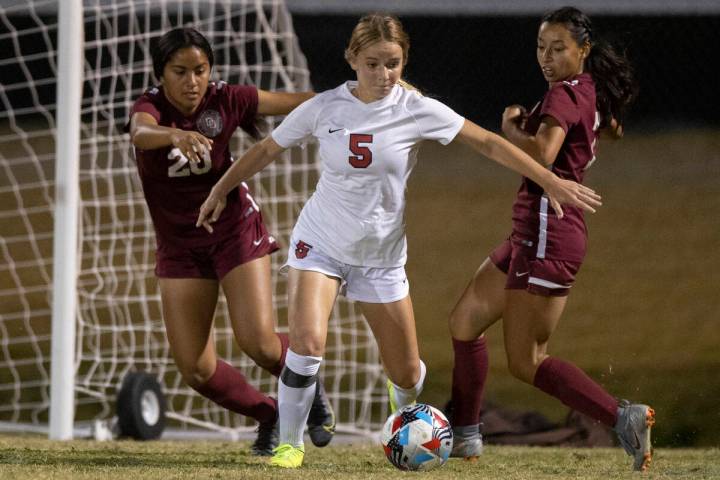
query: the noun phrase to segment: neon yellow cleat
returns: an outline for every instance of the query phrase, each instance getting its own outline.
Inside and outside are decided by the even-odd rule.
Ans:
[[[387,387],[389,395],[391,413],[394,413],[398,410],[395,395],[395,391],[393,383],[388,378],[387,383]]]
[[[273,450],[274,455],[270,460],[270,465],[285,468],[301,468],[304,457],[304,447],[295,447],[292,445],[286,443],[280,445]]]

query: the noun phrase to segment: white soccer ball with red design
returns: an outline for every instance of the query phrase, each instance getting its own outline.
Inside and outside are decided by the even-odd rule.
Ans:
[[[402,470],[428,470],[443,465],[447,460],[453,447],[453,436],[452,429],[448,421],[441,411],[427,404],[416,404],[401,408],[387,419],[382,431],[381,439],[386,456],[394,466]]]

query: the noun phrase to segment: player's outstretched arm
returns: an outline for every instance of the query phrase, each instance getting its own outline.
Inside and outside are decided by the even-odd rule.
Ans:
[[[262,90],[258,90],[258,114],[263,115],[285,115],[305,101],[313,97],[316,93],[312,92],[286,93],[288,92],[273,92]]]
[[[464,124],[457,136],[458,140],[468,145],[475,150],[498,163],[511,169],[529,178],[541,186],[549,194],[551,205],[560,218],[563,214],[561,204],[566,204],[578,207],[590,212],[596,212],[594,207],[601,206],[601,197],[590,188],[572,181],[561,179],[535,161],[528,155],[520,149],[501,137],[480,127],[466,119]]]
[[[217,220],[225,207],[227,194],[241,183],[263,169],[280,155],[285,149],[276,143],[271,137],[267,137],[249,149],[240,159],[236,160],[215,185],[206,199],[201,206],[196,227],[203,226],[208,232],[213,233],[212,223]]]

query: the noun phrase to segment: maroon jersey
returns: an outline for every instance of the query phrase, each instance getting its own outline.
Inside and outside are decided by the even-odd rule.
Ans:
[[[137,164],[145,196],[156,232],[158,245],[171,244],[188,248],[207,246],[239,231],[243,219],[254,212],[254,204],[244,185],[228,193],[226,208],[213,226],[215,232],[211,234],[204,229],[195,227],[200,207],[214,185],[230,166],[233,160],[230,153],[229,142],[237,127],[253,132],[258,103],[257,88],[250,86],[229,85],[223,82],[211,82],[199,107],[191,116],[185,117],[166,99],[162,87],[149,88],[135,103],[130,113],[144,112],[153,116],[159,125],[199,132],[213,140],[210,163],[203,161],[196,165],[190,162],[179,149],[172,146],[151,150],[135,149]]]
[[[595,85],[589,73],[583,73],[569,80],[553,85],[530,113],[524,130],[535,135],[544,116],[552,116],[565,131],[566,136],[551,169],[560,178],[573,180],[579,183],[583,181],[585,171],[593,161],[598,137],[599,116],[596,111],[596,100]],[[513,230],[522,239],[525,245],[537,247],[536,258],[581,262],[585,253],[587,233],[583,212],[580,208],[563,205],[564,218],[558,219],[540,186],[524,177],[513,207]]]

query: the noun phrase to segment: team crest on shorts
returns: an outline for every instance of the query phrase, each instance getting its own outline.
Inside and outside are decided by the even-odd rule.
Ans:
[[[223,126],[222,118],[219,112],[215,110],[204,110],[196,122],[197,127],[199,132],[209,138],[213,138],[222,132]]]
[[[309,252],[310,249],[314,247],[302,241],[297,241],[295,252],[296,258],[301,259],[305,258]]]

